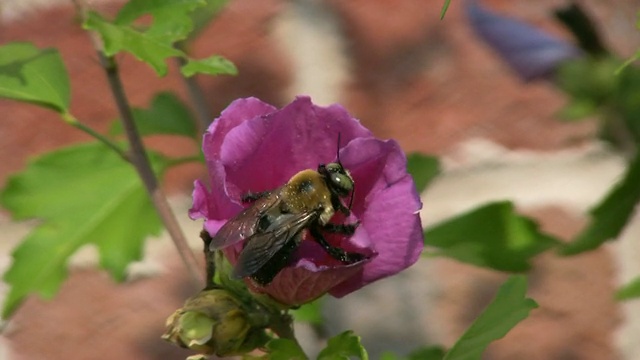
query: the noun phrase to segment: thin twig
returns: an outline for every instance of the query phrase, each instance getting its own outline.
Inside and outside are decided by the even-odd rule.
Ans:
[[[186,87],[192,104],[196,112],[196,128],[199,135],[203,135],[212,120],[212,116],[208,107],[204,94],[195,77],[196,76],[186,77],[180,71],[180,75]],[[182,57],[175,57],[180,67],[184,66],[188,61]]]
[[[195,285],[200,288],[204,282],[204,277],[198,266],[198,261],[188,245],[186,238],[177,220],[168,203],[166,196],[160,187],[133,119],[133,114],[120,79],[117,65],[113,57],[109,57],[104,53],[102,43],[96,34],[91,32],[90,37],[106,75],[119,112],[121,121],[129,142],[130,148],[127,157],[134,166],[151,198],[152,202],[172,240]],[[87,16],[86,4],[81,0],[71,0],[83,21]]]
[[[203,275],[199,269],[197,260],[190,248],[176,218],[169,205],[165,195],[159,186],[140,136],[134,122],[133,115],[122,85],[116,63],[114,59],[105,55],[101,49],[97,49],[100,61],[106,73],[110,87],[119,111],[121,121],[130,145],[130,158],[151,198],[154,205],[174,243],[182,260],[187,267],[192,279],[197,286],[201,286],[204,282]]]

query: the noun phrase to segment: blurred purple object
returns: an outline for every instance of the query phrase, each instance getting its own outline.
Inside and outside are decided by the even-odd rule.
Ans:
[[[523,80],[528,81],[541,78],[548,78],[559,65],[566,60],[578,58],[583,55],[582,51],[573,44],[524,22],[494,13],[481,6],[477,1],[468,0],[465,5],[468,18],[475,32],[508,63]]]

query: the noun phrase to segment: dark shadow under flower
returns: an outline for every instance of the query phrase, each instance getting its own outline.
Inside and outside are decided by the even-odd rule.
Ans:
[[[412,179],[406,169],[406,158],[396,141],[377,139],[339,105],[324,107],[314,105],[308,97],[300,97],[280,110],[253,98],[234,101],[210,127],[204,137],[203,148],[212,186],[209,191],[200,181],[196,181],[190,216],[194,219],[203,218],[205,230],[214,236],[223,224],[243,209],[241,198],[245,193],[272,190],[284,184],[295,174],[304,169],[316,169],[319,163],[328,163],[336,160],[336,146],[339,134],[341,139],[340,159],[345,168],[350,171],[356,185],[351,217],[347,219],[337,213],[333,219],[334,223],[360,221],[360,225],[352,236],[327,235],[327,239],[333,246],[370,256],[369,260],[351,264],[343,264],[328,255],[325,250],[306,234],[290,265],[281,270],[269,285],[261,287],[247,279],[248,284],[256,291],[266,293],[283,304],[296,305],[310,301],[328,292],[335,296],[341,297],[369,283],[394,274],[416,262],[423,248],[423,237],[419,214],[421,204]],[[231,246],[224,250],[231,263],[235,262],[241,246]]]

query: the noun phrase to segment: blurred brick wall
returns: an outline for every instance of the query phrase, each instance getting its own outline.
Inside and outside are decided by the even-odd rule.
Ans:
[[[462,2],[453,2],[444,20],[439,21],[440,3],[420,0],[361,0],[339,1],[232,0],[226,10],[193,44],[192,53],[198,57],[218,52],[236,63],[240,73],[237,77],[199,78],[214,116],[236,97],[256,96],[275,105],[285,105],[298,91],[326,101],[339,101],[380,137],[395,137],[406,151],[421,151],[445,155],[467,140],[477,138],[489,139],[509,149],[551,151],[582,146],[592,140],[594,123],[560,123],[553,116],[564,103],[564,96],[547,83],[522,84],[497,58],[474,37],[461,11]],[[186,354],[161,343],[157,338],[164,318],[189,292],[181,287],[179,273],[116,287],[105,276],[88,270],[74,273],[58,298],[51,304],[32,299],[18,314],[11,342],[24,358],[149,359],[183,358]],[[72,80],[72,111],[79,119],[102,131],[117,115],[106,82],[86,33],[81,30],[72,8],[62,1],[60,5],[34,10],[0,24],[0,42],[29,41],[41,47],[57,47],[61,52]],[[561,359],[611,359],[615,354],[610,336],[616,325],[616,309],[613,303],[599,300],[594,305],[601,309],[600,325],[571,322],[572,330],[556,324],[551,332],[544,324],[553,314],[542,315],[542,321],[515,334],[513,345],[503,342],[492,348],[491,358],[502,359],[514,358],[522,344],[542,342],[539,358],[519,353],[518,358]],[[28,157],[71,143],[89,140],[87,136],[65,125],[50,111],[0,99],[0,187],[10,173],[23,169]],[[634,24],[637,1],[589,1],[581,2],[598,21],[606,40],[623,55],[630,55],[640,43]],[[146,106],[156,91],[171,90],[186,100],[186,93],[172,63],[170,75],[158,79],[151,70],[128,55],[117,56],[127,94],[134,106]],[[566,1],[492,1],[484,2],[494,9],[520,17],[566,37],[562,29],[553,23],[550,10]],[[579,268],[601,269],[597,284],[602,300],[611,291],[613,266],[606,252],[592,254]],[[183,166],[170,173],[167,186],[173,193],[189,193],[193,179],[205,174],[200,166]],[[534,214],[553,230],[567,237],[583,221],[566,214],[546,211]],[[176,156],[197,152],[190,143],[166,137],[154,137],[148,140],[152,146]],[[454,321],[450,338],[469,322],[474,307],[485,302],[472,300],[451,311]],[[93,2],[99,10],[112,13],[120,6],[115,2]],[[552,286],[555,295],[562,293],[562,279],[538,290],[544,294]],[[574,350],[596,338],[596,351]],[[483,288],[459,293],[482,297]],[[332,79],[319,85],[312,82],[319,76]],[[178,268],[177,259],[169,259],[166,266]],[[578,293],[593,283],[576,285]],[[593,327],[592,334],[573,330]],[[487,280],[489,290],[495,288],[494,280]],[[445,275],[449,265],[445,264],[439,268]],[[539,274],[535,279],[555,280]],[[574,271],[572,262],[563,271]],[[558,226],[557,218],[569,223]]]

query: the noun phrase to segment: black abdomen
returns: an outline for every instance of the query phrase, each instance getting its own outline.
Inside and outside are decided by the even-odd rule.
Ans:
[[[292,239],[286,242],[281,249],[256,272],[251,277],[252,279],[262,286],[269,284],[280,271],[289,264],[291,257],[299,242]]]

